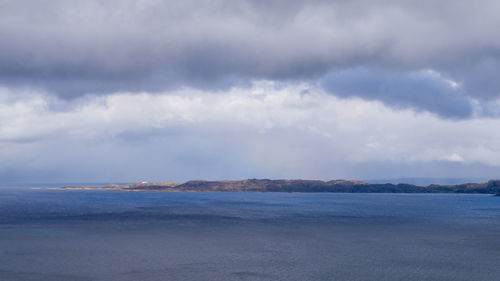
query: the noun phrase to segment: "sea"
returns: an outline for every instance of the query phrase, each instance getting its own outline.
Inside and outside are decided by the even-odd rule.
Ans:
[[[215,193],[179,192],[129,192],[89,190],[54,190],[2,187],[0,191],[0,281],[85,281],[246,280],[364,280],[368,281],[389,280],[491,281],[500,280],[500,197],[489,195],[445,194],[380,194],[219,192]]]

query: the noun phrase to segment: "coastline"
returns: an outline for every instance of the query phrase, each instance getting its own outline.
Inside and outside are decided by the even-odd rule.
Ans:
[[[138,192],[290,192],[313,193],[415,193],[426,194],[430,193],[481,194],[492,194],[496,196],[500,196],[500,180],[491,180],[485,183],[470,183],[454,185],[439,185],[433,184],[426,186],[421,186],[403,183],[397,184],[373,184],[360,181],[342,180],[323,181],[319,180],[279,180],[257,179],[241,180],[208,181],[200,180],[188,181],[183,183],[171,182],[170,181],[153,183],[144,182],[136,184],[119,185],[113,184],[102,186],[71,186],[43,188],[49,190],[96,190],[115,191]]]

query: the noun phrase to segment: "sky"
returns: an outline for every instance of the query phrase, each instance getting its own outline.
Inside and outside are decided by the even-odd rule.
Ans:
[[[417,1],[397,0],[309,0],[253,0],[172,1],[142,0],[74,1],[54,0],[48,1],[0,0],[0,179],[4,182],[124,182],[202,179],[287,178],[320,179],[382,179],[412,177],[451,178],[500,178],[500,39],[498,35],[500,0],[465,1],[459,0]]]

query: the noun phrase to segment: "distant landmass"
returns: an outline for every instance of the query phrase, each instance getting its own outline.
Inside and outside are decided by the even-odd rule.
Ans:
[[[390,183],[368,183],[363,181],[349,180],[333,180],[329,181],[315,180],[301,180],[303,179],[289,180],[251,179],[245,180],[228,180],[218,181],[194,180],[181,183],[167,181],[154,183],[146,182],[131,184],[120,185],[112,184],[104,186],[67,186],[58,189],[97,189],[119,191],[154,191],[177,192],[323,192],[346,193],[466,193],[489,194],[500,194],[500,180],[490,180],[484,183],[470,183],[451,185],[432,184],[425,186],[403,183],[396,184]]]
[[[423,186],[427,186],[432,184],[445,185],[455,185],[469,183],[482,183],[486,182],[491,178],[481,177],[458,178],[448,177],[450,178],[442,177],[404,177],[400,178],[378,179],[363,179],[364,182],[371,183],[382,184],[389,183],[396,184],[403,183],[416,185]]]

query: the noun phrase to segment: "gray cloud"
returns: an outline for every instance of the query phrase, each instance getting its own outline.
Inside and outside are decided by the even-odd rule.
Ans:
[[[216,89],[245,84],[254,79],[331,81],[325,83],[328,90],[342,97],[353,96],[382,101],[388,105],[406,107],[434,112],[444,117],[462,118],[471,116],[470,98],[485,102],[498,98],[500,93],[499,38],[496,33],[500,22],[497,12],[500,8],[500,2],[492,0],[474,1],[394,1],[390,0],[372,1],[363,0],[347,1],[236,1],[232,0],[204,1],[4,1],[0,2],[0,83],[15,86],[41,87],[66,98],[91,93],[103,94],[118,91],[160,91],[182,86]],[[360,74],[359,80],[378,88],[371,93],[368,87],[354,91],[348,84],[355,81],[354,73],[349,74],[348,81],[342,82],[331,73],[343,73],[363,67],[372,70],[374,74]],[[436,80],[414,74],[423,69],[433,69],[461,84],[460,94]],[[397,73],[390,77],[383,73]],[[380,86],[390,87],[381,91]]]
[[[322,82],[323,87],[329,92],[341,97],[357,97],[369,100],[378,100],[390,106],[397,108],[410,108],[420,111],[427,111],[436,113],[445,118],[465,118],[470,117],[473,113],[473,104],[469,97],[464,96],[459,86],[435,73],[428,71],[423,71],[407,73],[398,72],[396,73],[388,73],[381,71],[376,71],[365,69],[351,69],[333,72],[325,76]]]

